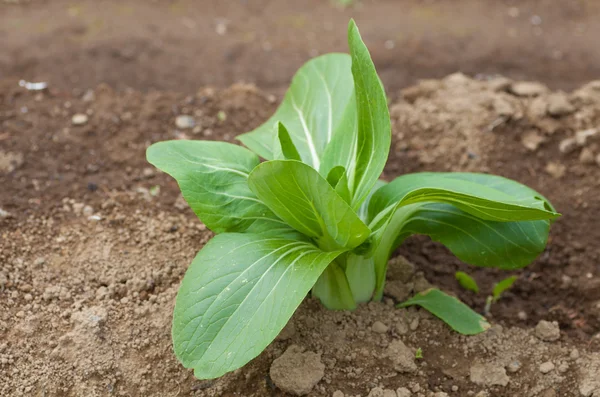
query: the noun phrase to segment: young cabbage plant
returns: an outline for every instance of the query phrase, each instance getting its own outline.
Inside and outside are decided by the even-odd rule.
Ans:
[[[215,378],[241,367],[257,355],[277,336],[309,291],[329,309],[352,310],[360,303],[382,298],[388,258],[410,234],[425,234],[447,246],[460,259],[473,265],[513,269],[528,265],[545,247],[551,220],[558,215],[546,199],[528,187],[502,177],[467,173],[423,173],[404,175],[389,183],[379,180],[390,150],[391,130],[385,91],[354,21],[350,22],[348,32],[349,54],[329,54],[312,59],[297,72],[284,99],[274,115],[265,124],[237,138],[250,150],[230,143],[180,140],[156,143],[147,150],[148,161],[175,178],[192,210],[216,236],[197,254],[184,277],[176,301],[172,331],[175,354],[185,367],[193,368],[197,378]],[[439,306],[440,291],[434,290],[410,304],[428,305],[444,315],[444,305]],[[468,334],[482,331],[485,327],[468,330]]]

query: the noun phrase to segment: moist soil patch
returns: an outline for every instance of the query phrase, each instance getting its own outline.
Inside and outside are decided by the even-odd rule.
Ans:
[[[313,299],[307,299],[275,342],[247,366],[215,381],[199,381],[173,357],[170,335],[171,314],[178,285],[191,259],[211,235],[184,203],[174,180],[148,166],[143,153],[150,143],[168,139],[214,139],[235,142],[235,136],[260,124],[274,111],[280,98],[243,83],[224,89],[205,88],[191,95],[163,92],[114,91],[105,84],[76,95],[52,88],[36,92],[19,86],[17,80],[0,81],[0,351],[0,394],[10,396],[177,396],[276,396],[299,387],[316,396],[396,395],[427,396],[590,396],[600,392],[600,337],[600,229],[595,218],[600,212],[600,132],[594,132],[600,125],[600,82],[590,82],[569,93],[551,91],[542,85],[526,86],[503,78],[476,80],[456,73],[441,80],[428,80],[392,94],[397,98],[391,105],[394,139],[385,178],[416,171],[488,171],[526,183],[548,197],[563,215],[553,226],[549,246],[532,266],[514,273],[519,280],[491,309],[492,330],[475,337],[460,337],[423,310],[395,310],[391,295],[350,312],[329,312]],[[492,285],[510,273],[465,266],[440,245],[423,237],[412,238],[397,251],[415,266],[406,285],[410,291],[428,282],[456,295],[480,312]],[[480,296],[461,289],[454,278],[455,270],[469,271],[483,288]],[[559,340],[547,340],[546,333],[533,329],[543,318],[561,329]],[[280,376],[293,362],[309,366],[305,374]],[[190,115],[195,122],[183,128],[175,122],[179,115]],[[414,358],[419,348],[424,358]]]

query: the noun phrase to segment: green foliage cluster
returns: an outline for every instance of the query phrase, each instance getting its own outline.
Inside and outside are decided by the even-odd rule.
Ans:
[[[382,298],[388,260],[393,251],[411,234],[425,234],[447,246],[459,259],[474,265],[513,269],[528,265],[545,247],[551,219],[557,216],[548,202],[532,189],[502,177],[467,173],[423,173],[403,175],[389,183],[379,180],[391,145],[390,119],[384,89],[354,21],[350,22],[348,33],[350,54],[329,54],[312,59],[297,72],[280,107],[268,121],[256,129],[237,138],[249,149],[228,143],[204,141],[172,141],[156,143],[147,150],[148,161],[175,178],[192,210],[217,235],[204,246],[190,265],[177,295],[172,332],[175,353],[185,367],[193,368],[198,378],[215,378],[240,367],[259,354],[277,335],[309,292],[330,309],[352,310],[360,303]],[[404,303],[420,305],[442,318],[458,331],[472,335],[487,328],[486,320],[455,299],[431,289]]]

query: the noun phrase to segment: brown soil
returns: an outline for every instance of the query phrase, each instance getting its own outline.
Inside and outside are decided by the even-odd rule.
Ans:
[[[281,2],[249,3],[231,10],[216,2],[206,9],[185,11],[187,2],[159,3],[133,2],[129,5],[55,2],[0,6],[0,29],[7,50],[0,55],[0,213],[0,396],[73,396],[280,395],[293,386],[280,370],[308,362],[308,370],[291,380],[304,385],[325,369],[310,395],[378,396],[405,386],[415,396],[570,396],[600,394],[600,324],[600,231],[595,218],[600,212],[600,163],[600,133],[562,153],[560,143],[584,130],[600,127],[600,82],[585,83],[598,69],[600,53],[587,48],[595,43],[577,39],[583,25],[590,33],[599,26],[588,24],[598,13],[596,3],[582,2],[551,8],[544,1],[519,3],[519,16],[509,16],[510,2],[482,7],[466,0],[454,8],[442,2],[408,2],[406,14],[392,1],[343,10],[315,1],[310,19],[301,6]],[[422,170],[486,171],[516,179],[541,191],[563,215],[553,226],[550,245],[534,264],[520,272],[515,286],[490,310],[496,326],[485,335],[469,338],[458,336],[423,311],[394,309],[390,298],[363,306],[353,313],[330,312],[308,299],[279,338],[249,366],[215,381],[197,381],[173,357],[170,336],[171,311],[178,285],[193,255],[211,235],[181,200],[175,181],[149,167],[143,153],[151,142],[177,138],[229,140],[261,123],[275,110],[283,84],[310,53],[344,49],[342,26],[355,14],[391,94],[394,139],[385,178]],[[398,250],[416,265],[416,276],[452,292],[480,312],[493,284],[508,274],[465,266],[437,243],[416,236]],[[441,76],[459,69],[472,74],[501,72],[514,77],[528,76],[544,80],[548,86],[573,88],[569,95],[535,86],[530,96],[506,79],[473,79],[457,74],[400,89],[421,76]],[[542,319],[556,321],[562,331],[560,341],[541,341],[532,328]],[[460,289],[453,276],[459,268],[475,276],[484,291],[478,296]],[[50,90],[30,92],[18,85],[18,78],[50,81]],[[173,120],[180,114],[194,115],[197,128],[178,131]],[[529,19],[535,12],[543,16],[543,41]],[[225,36],[214,33],[222,15],[228,19]],[[266,92],[245,84],[228,85],[240,79],[257,82]],[[420,17],[437,27],[432,33],[414,21]],[[562,50],[563,60],[550,61],[550,49]],[[87,122],[74,126],[73,115],[87,114]],[[513,27],[528,40],[506,37]],[[263,8],[273,13],[273,21],[264,24]],[[227,87],[197,89],[189,83]],[[424,359],[412,360],[416,348],[421,348]],[[123,23],[135,19],[147,21],[147,26]],[[392,37],[396,42],[390,51],[383,44]],[[460,25],[467,33],[451,36]],[[196,44],[198,34],[203,34],[202,49]],[[252,31],[253,42],[242,41]],[[265,53],[264,41],[273,48]]]
[[[68,89],[88,89],[105,82],[116,88],[132,87],[139,90],[160,89],[191,93],[206,85],[228,86],[239,81],[254,83],[261,88],[284,89],[293,73],[310,57],[332,51],[346,51],[346,27],[350,16],[356,19],[387,89],[391,92],[425,78],[440,78],[457,70],[470,75],[499,73],[513,78],[539,80],[554,88],[571,89],[598,76],[600,72],[600,56],[596,38],[600,36],[600,2],[587,0],[557,1],[553,0],[453,1],[431,0],[361,0],[351,7],[340,7],[338,0],[255,0],[251,1],[183,0],[78,1],[68,0],[3,0],[0,4],[0,34],[2,38],[2,51],[0,55],[0,76],[49,81],[53,87]]]

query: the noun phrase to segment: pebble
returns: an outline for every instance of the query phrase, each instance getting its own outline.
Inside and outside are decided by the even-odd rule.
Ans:
[[[552,322],[544,321],[546,320],[542,320],[535,326],[535,336],[539,339],[545,341],[557,341],[560,337],[560,329],[558,324],[556,321]]]
[[[411,331],[415,331],[418,329],[419,325],[420,322],[419,317],[415,317],[411,322],[409,327]]]
[[[270,376],[274,384],[283,391],[300,396],[309,394],[314,387],[324,376],[325,365],[321,362],[321,358],[319,354],[312,352],[303,352],[302,348],[296,345],[291,345],[281,356],[274,360],[270,368]]]
[[[513,373],[515,373],[519,371],[522,365],[518,360],[515,360],[508,364],[506,368],[507,368],[508,372]]]
[[[558,370],[560,373],[564,373],[568,371],[569,367],[568,363],[564,362],[563,362],[558,366]]]
[[[570,353],[570,358],[574,360],[578,359],[580,356],[578,349],[573,349]]]
[[[566,138],[559,143],[559,150],[561,153],[566,154],[570,153],[576,150],[579,146],[576,139],[574,138]]]
[[[524,147],[530,151],[536,151],[541,144],[545,141],[545,138],[537,133],[534,129],[526,133],[522,136],[521,141]]]
[[[345,396],[343,392],[339,390],[336,390],[332,395],[332,397],[345,397]]]
[[[529,318],[528,317],[527,313],[523,311],[519,311],[517,314],[518,319],[524,321],[525,321]]]
[[[186,129],[193,128],[195,125],[195,121],[193,117],[188,115],[180,115],[176,117],[175,122],[176,127],[180,129]]]
[[[386,334],[389,329],[389,327],[383,323],[379,321],[375,321],[371,327],[374,332],[381,334]]]
[[[546,374],[554,370],[555,369],[555,365],[551,362],[550,361],[540,364],[539,369],[540,372],[544,374]]]
[[[83,207],[82,212],[84,216],[88,217],[93,215],[93,211],[94,212],[92,207],[88,205],[87,205]]]
[[[515,82],[509,87],[509,91],[513,94],[520,97],[531,97],[540,95],[548,91],[547,87],[540,83],[534,82]]]
[[[397,389],[396,392],[397,397],[411,397],[411,391],[408,389],[404,387],[401,387]]]
[[[73,115],[71,120],[73,125],[83,125],[87,123],[88,121],[88,116],[85,114],[80,113],[78,114]]]
[[[391,359],[394,367],[394,370],[400,373],[413,373],[417,371],[417,366],[415,362],[415,355],[412,349],[406,346],[402,341],[398,340],[393,340],[389,345],[385,353],[384,354]]]
[[[369,392],[368,397],[397,397],[397,393],[393,390],[388,389],[384,389],[380,387],[375,387]]]
[[[599,132],[600,130],[595,128],[584,130],[583,130],[576,132],[575,137],[576,143],[580,146],[585,146],[589,140],[596,137],[600,135]]]
[[[554,117],[561,117],[572,113],[576,110],[569,101],[567,97],[564,93],[556,93],[549,96],[548,101],[548,106],[547,110],[548,114]]]
[[[509,383],[509,379],[507,375],[504,367],[491,363],[474,363],[470,369],[470,381],[481,386],[492,386],[496,385],[501,386],[505,386]]]
[[[579,161],[583,164],[588,164],[586,165],[594,164],[595,162],[595,158],[594,154],[592,150],[588,148],[583,148],[581,152],[579,157]]]
[[[555,179],[559,179],[564,176],[564,175],[566,171],[566,166],[562,164],[554,162],[550,162],[545,166],[545,171]]]
[[[7,211],[6,211],[1,208],[0,209],[0,218],[7,218],[11,217],[11,214]]]

